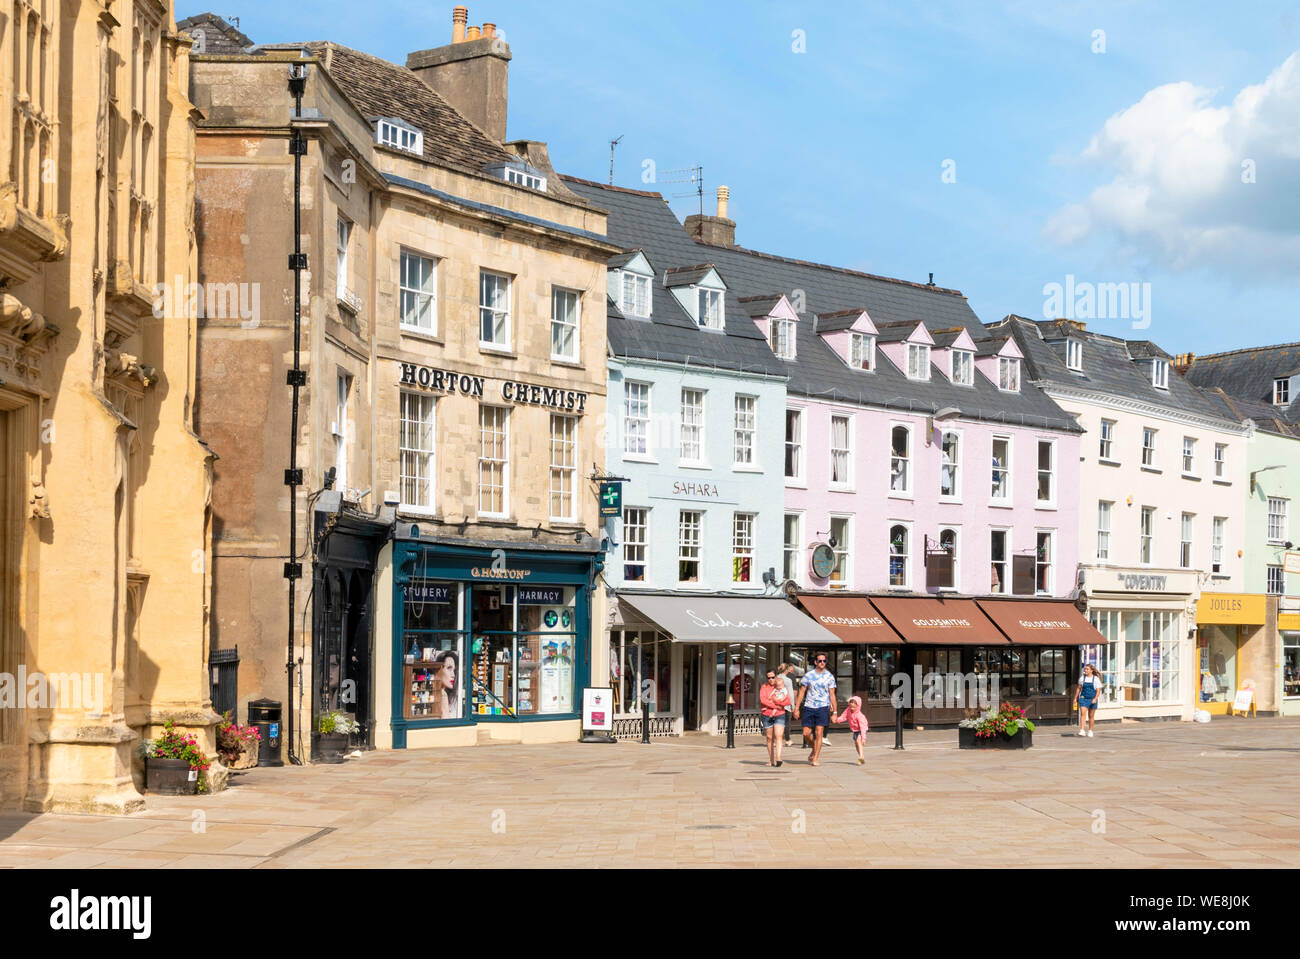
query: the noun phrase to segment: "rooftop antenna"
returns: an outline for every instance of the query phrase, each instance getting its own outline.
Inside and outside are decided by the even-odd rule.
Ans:
[[[621,141],[624,135],[620,135],[619,137],[610,141],[610,160],[609,185],[613,185],[614,181],[614,152],[616,147]]]
[[[237,31],[239,28],[240,18],[235,16],[228,16],[226,19],[228,23],[230,23]]]
[[[703,217],[703,183],[702,166],[697,164],[692,167],[665,171],[657,178],[660,183],[695,183],[695,189],[689,192],[673,194],[674,198],[682,198],[694,195],[698,197],[699,211],[700,216]]]

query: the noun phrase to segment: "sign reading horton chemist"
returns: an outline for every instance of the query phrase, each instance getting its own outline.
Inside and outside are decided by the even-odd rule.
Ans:
[[[450,395],[461,394],[480,399],[484,398],[486,378],[449,369],[442,369],[400,362],[400,385],[414,386],[431,391]],[[537,385],[518,380],[501,380],[498,386],[501,401],[517,405],[539,406],[583,415],[588,397],[586,392]]]

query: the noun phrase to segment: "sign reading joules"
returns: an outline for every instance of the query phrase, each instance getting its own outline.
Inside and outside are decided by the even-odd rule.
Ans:
[[[484,377],[471,375],[448,369],[440,369],[402,362],[400,384],[450,394],[462,394],[481,399],[484,395],[486,381]],[[536,385],[520,381],[503,380],[498,384],[502,401],[519,405],[532,405],[584,413],[588,394],[584,392]]]

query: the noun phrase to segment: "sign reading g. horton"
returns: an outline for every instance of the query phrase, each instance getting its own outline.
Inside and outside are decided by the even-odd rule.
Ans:
[[[460,393],[477,398],[483,398],[486,381],[484,377],[471,375],[448,369],[438,369],[402,362],[400,384],[450,394]],[[518,405],[540,406],[583,414],[588,395],[584,392],[531,384],[520,381],[504,380],[498,383],[502,401]]]

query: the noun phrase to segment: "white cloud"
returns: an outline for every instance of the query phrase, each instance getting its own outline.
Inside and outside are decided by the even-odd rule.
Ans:
[[[1214,106],[1215,92],[1184,81],[1153,88],[1135,104],[1109,118],[1079,158],[1110,171],[1113,179],[1093,190],[1085,200],[1065,205],[1048,220],[1045,234],[1065,246],[1092,238],[1119,239],[1135,253],[1173,269],[1207,268],[1234,276],[1293,275],[1300,258],[1300,71],[1300,53],[1294,53],[1262,83],[1243,88],[1227,106]],[[1254,182],[1243,182],[1247,169],[1252,170]]]

